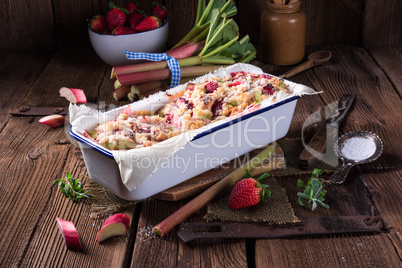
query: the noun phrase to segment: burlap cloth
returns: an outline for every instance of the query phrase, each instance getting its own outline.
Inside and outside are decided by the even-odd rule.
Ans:
[[[208,204],[207,209],[207,213],[204,218],[208,221],[218,220],[223,221],[257,222],[265,222],[269,224],[286,224],[299,222],[298,218],[295,216],[294,211],[289,201],[285,191],[273,177],[269,177],[265,179],[261,183],[269,185],[268,189],[272,192],[272,196],[267,198],[265,202],[261,202],[255,206],[236,210],[230,209],[228,205],[229,197],[230,193],[234,186],[213,201]]]
[[[269,172],[271,176],[264,181],[272,192],[272,197],[267,200],[254,207],[238,210],[231,210],[226,203],[229,197],[230,191],[227,191],[208,205],[208,211],[206,217],[207,220],[238,221],[262,221],[271,224],[281,224],[298,222],[284,189],[276,181],[275,177],[286,176],[301,174],[311,174],[312,170],[302,170],[298,168],[298,158],[303,150],[301,139],[292,139],[284,138],[277,141],[284,153],[285,159],[285,167]],[[117,213],[127,207],[143,201],[128,201],[120,198],[108,190],[89,179],[88,179],[85,186],[96,198],[90,200],[91,212],[91,217],[103,214]],[[338,167],[333,167],[322,162],[318,167],[325,173],[331,173]]]

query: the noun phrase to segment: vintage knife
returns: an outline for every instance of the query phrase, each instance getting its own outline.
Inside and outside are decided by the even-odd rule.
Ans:
[[[352,105],[355,99],[355,95],[349,94],[345,94],[339,99],[337,107],[334,108],[329,116],[323,124],[317,131],[311,139],[301,154],[299,158],[299,167],[305,170],[312,169],[317,166],[324,156],[328,144],[332,149],[337,139],[338,135],[338,126],[342,120],[345,116]]]
[[[54,114],[67,115],[69,111],[69,107],[41,107],[23,106],[19,106],[21,107],[11,109],[10,114],[14,116],[44,116]],[[95,108],[99,110],[106,110],[110,107],[109,106],[108,104],[104,104],[100,103],[102,104],[98,104]]]
[[[270,225],[266,223],[227,222],[195,222],[183,223],[179,226],[178,237],[186,243],[194,240],[203,239],[223,239],[228,238],[235,239],[240,238],[244,239],[251,238],[279,238],[304,235],[317,235],[343,233],[372,232],[380,232],[384,225],[382,217],[369,218],[371,216],[359,215],[357,216],[336,216],[314,217],[300,217],[300,223],[285,225]]]
[[[68,112],[68,107],[36,107],[24,106],[20,106],[20,107],[12,109],[10,112],[11,115],[16,116],[41,116],[53,114],[57,114],[66,115]]]

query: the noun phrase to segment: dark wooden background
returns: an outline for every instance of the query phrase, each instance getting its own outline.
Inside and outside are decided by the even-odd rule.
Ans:
[[[88,0],[74,1],[52,0],[0,0],[0,49],[53,51],[63,47],[77,48],[90,46],[86,25],[86,19],[97,13],[101,13],[106,11],[109,0]],[[302,7],[307,15],[307,45],[336,44],[347,44],[366,48],[398,46],[402,46],[402,21],[401,17],[402,1],[398,0],[303,0]],[[167,0],[168,16],[170,25],[168,45],[172,46],[193,26],[198,0]],[[258,46],[259,40],[259,17],[265,6],[265,0],[236,0],[239,11],[236,17],[242,35],[248,33],[253,44]],[[149,8],[154,0],[136,0],[144,9]],[[125,4],[130,0],[114,0],[116,5]]]

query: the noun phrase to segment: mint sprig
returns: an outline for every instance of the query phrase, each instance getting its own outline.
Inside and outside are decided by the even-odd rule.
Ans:
[[[312,206],[311,210],[314,211],[317,207],[317,205],[321,206],[327,209],[329,209],[328,205],[323,202],[325,201],[324,197],[328,191],[323,190],[323,184],[318,178],[319,175],[322,174],[322,170],[318,169],[314,169],[312,173],[312,177],[311,177],[308,182],[305,186],[303,181],[299,179],[297,182],[297,188],[305,188],[304,193],[298,192],[297,195],[299,195],[298,202],[301,206],[307,208],[312,202]],[[307,201],[305,204],[302,199],[306,199]]]
[[[87,193],[91,191],[88,191],[83,193],[83,184],[77,179],[73,178],[71,174],[67,171],[67,177],[53,181],[53,184],[57,184],[61,192],[64,196],[69,197],[72,201],[76,201],[84,197],[92,199],[95,198],[93,195]]]

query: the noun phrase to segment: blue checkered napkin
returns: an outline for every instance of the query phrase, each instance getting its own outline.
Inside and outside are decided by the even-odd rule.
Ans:
[[[167,60],[167,63],[169,68],[171,72],[171,81],[170,88],[172,88],[180,84],[180,79],[181,75],[180,66],[176,59],[167,55],[166,53],[152,53],[134,52],[126,50],[125,51],[126,57],[130,60],[135,60],[139,59],[153,61],[158,61]]]

